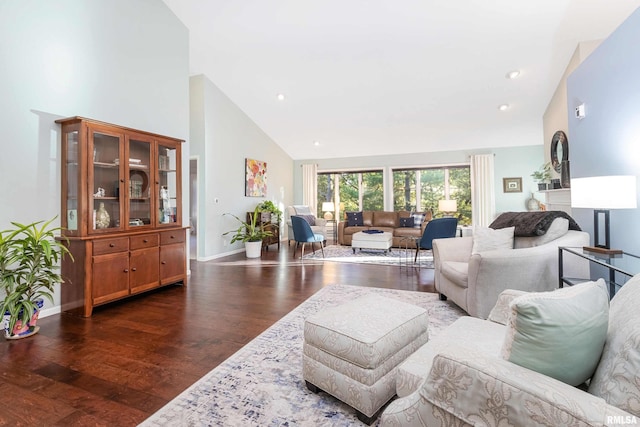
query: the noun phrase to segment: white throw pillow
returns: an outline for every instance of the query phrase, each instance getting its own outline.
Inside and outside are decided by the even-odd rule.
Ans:
[[[474,228],[472,254],[499,249],[513,249],[514,241],[514,233],[515,227],[510,227],[499,229],[495,229],[480,227]]]
[[[294,205],[294,208],[297,215],[313,215],[311,211],[310,210],[309,206],[303,205]]]
[[[600,360],[607,334],[609,314],[609,296],[604,280],[600,279],[596,282],[587,282],[550,292],[541,292],[531,293],[515,298],[510,305],[511,310],[501,354],[504,359],[519,365],[574,386],[582,384],[592,376]]]
[[[514,299],[523,295],[528,294],[528,292],[520,290],[507,289],[501,292],[496,303],[489,314],[487,320],[504,325],[508,323],[511,311],[511,304]]]

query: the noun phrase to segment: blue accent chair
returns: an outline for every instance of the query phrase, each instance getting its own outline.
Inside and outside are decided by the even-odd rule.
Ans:
[[[458,219],[453,217],[445,217],[441,218],[433,219],[427,223],[426,227],[420,240],[416,246],[416,252],[414,262],[417,261],[418,254],[420,249],[432,250],[432,243],[433,239],[448,238],[455,237],[457,229]]]
[[[314,243],[320,243],[323,259],[324,257],[323,243],[325,239],[324,235],[320,234],[314,234],[308,222],[303,218],[299,216],[291,216],[294,239],[296,243],[296,246],[293,252],[293,258],[295,258],[295,250],[301,242],[302,244],[302,248],[301,259],[304,255],[304,250],[306,243],[311,243],[312,249]]]

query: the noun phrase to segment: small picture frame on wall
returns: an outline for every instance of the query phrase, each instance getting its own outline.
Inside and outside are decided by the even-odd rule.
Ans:
[[[503,178],[503,193],[517,193],[522,192],[522,177],[510,177],[508,178]]]

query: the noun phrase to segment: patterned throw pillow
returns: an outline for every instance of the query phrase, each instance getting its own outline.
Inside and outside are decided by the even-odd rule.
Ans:
[[[409,217],[405,218],[401,218],[399,219],[400,223],[400,227],[407,227],[411,228],[414,227],[414,218],[412,217]]]
[[[347,225],[350,226],[363,226],[364,224],[362,211],[358,212],[346,212],[347,218]]]
[[[413,227],[416,228],[421,228],[422,223],[423,223],[426,216],[426,214],[422,213],[414,212],[410,214],[414,221],[414,223]]]
[[[316,224],[316,220],[315,216],[311,215],[298,215],[298,216],[303,218],[304,219],[308,222],[310,226],[315,226]]]

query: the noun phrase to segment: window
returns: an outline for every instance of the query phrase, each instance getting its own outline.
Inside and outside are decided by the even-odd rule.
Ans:
[[[322,216],[321,208],[322,202],[328,201],[332,201],[336,203],[336,209],[340,219],[345,211],[376,210],[384,210],[384,201],[383,174],[382,170],[376,170],[374,171],[342,172],[324,173],[319,173],[317,181],[318,183],[317,197],[318,203],[318,215]]]
[[[467,225],[471,223],[471,199],[470,168],[466,166],[454,167],[398,169],[393,169],[393,198],[394,210],[421,211],[431,211],[436,218],[444,215],[438,211],[438,201],[444,199],[452,199],[457,201],[457,211],[455,216],[459,218],[460,224]]]

